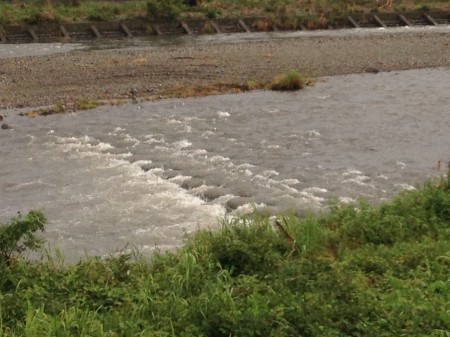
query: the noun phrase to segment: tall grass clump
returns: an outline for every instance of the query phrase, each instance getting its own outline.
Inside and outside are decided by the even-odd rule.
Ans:
[[[360,202],[350,205],[332,205],[329,210],[303,217],[283,215],[272,218],[255,214],[244,217],[223,220],[219,229],[199,231],[188,238],[185,245],[173,252],[157,252],[148,260],[139,256],[123,254],[105,258],[91,257],[70,265],[52,261],[30,261],[18,254],[12,263],[0,267],[0,336],[244,336],[446,336],[450,335],[450,177],[438,181],[428,182],[416,190],[402,193],[389,202],[376,205]]]
[[[147,15],[150,19],[154,20],[161,19],[168,19],[173,20],[177,19],[180,15],[186,8],[186,6],[183,0],[147,0]]]
[[[306,84],[304,79],[302,75],[299,71],[295,70],[290,70],[277,76],[271,84],[270,87],[273,90],[286,91],[290,91],[299,90],[304,88]]]

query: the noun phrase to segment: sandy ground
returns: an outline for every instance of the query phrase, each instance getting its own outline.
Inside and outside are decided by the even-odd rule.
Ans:
[[[299,69],[309,75],[320,76],[379,71],[387,71],[433,67],[450,67],[450,31],[450,30],[415,30],[398,32],[370,33],[342,35],[331,36],[316,34],[233,42],[211,42],[204,44],[169,45],[139,49],[81,50],[51,55],[10,58],[0,58],[0,108],[44,106],[61,102],[73,102],[80,99],[102,100],[147,97],[164,97],[174,87],[213,85],[218,83],[235,84],[244,84],[251,80],[270,81],[274,76],[292,68]]]

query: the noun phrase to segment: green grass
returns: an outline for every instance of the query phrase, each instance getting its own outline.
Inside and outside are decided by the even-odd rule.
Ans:
[[[295,70],[290,70],[276,77],[270,86],[271,90],[288,91],[299,90],[304,88],[306,84],[304,79],[302,75],[299,71]]]
[[[403,193],[386,203],[371,205],[365,202],[349,205],[333,205],[324,213],[299,218],[292,215],[281,215],[274,220],[255,214],[248,217],[224,220],[220,230],[196,232],[178,251],[157,253],[148,260],[136,254],[114,256],[107,258],[86,258],[70,266],[52,257],[34,262],[18,257],[8,266],[0,264],[0,336],[292,336],[427,336],[446,337],[450,335],[450,178],[443,178],[439,181],[429,182],[417,190]]]
[[[448,0],[394,0],[392,8],[383,8],[373,0],[245,0],[202,0],[198,6],[189,7],[181,0],[164,0],[126,1],[62,0],[57,1],[47,0],[16,0],[5,2],[0,2],[0,24],[4,25],[26,23],[32,24],[49,22],[109,21],[149,17],[151,19],[163,17],[173,19],[180,17],[198,17],[202,18],[231,17],[261,16],[281,26],[293,27],[300,23],[311,28],[324,28],[327,24],[341,20],[351,13],[366,13],[383,11],[450,10],[450,4]]]
[[[53,3],[50,1],[46,3],[36,0],[26,1],[0,2],[0,24],[4,25],[25,23],[34,24],[39,24],[49,22],[72,23],[70,22],[103,21],[120,20],[145,18],[147,5],[145,1],[108,2],[92,1],[79,1],[79,4],[75,5],[71,2],[65,3],[60,1]]]

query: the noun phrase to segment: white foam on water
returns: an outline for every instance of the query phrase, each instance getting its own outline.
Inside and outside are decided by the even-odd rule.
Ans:
[[[396,161],[396,166],[400,167],[401,171],[402,170],[406,167],[406,164],[402,162],[398,161]]]
[[[262,172],[262,176],[268,178],[275,177],[273,176],[278,176],[279,174],[280,173],[275,170],[266,170]]]
[[[207,153],[207,150],[203,149],[195,149],[192,153],[192,155],[203,156],[207,155],[208,151]]]
[[[9,192],[13,192],[21,190],[25,190],[29,189],[38,188],[43,185],[45,185],[41,179],[39,179],[35,181],[24,182],[12,185],[5,188],[6,191]]]
[[[343,180],[342,183],[354,183],[361,186],[371,187],[371,188],[375,189],[375,186],[366,182],[367,181],[367,177],[363,176],[356,176],[358,177]]]
[[[373,184],[369,183],[371,180],[371,178],[365,175],[361,171],[353,169],[349,169],[342,174],[342,175],[345,179],[341,182],[344,183],[353,183],[358,185],[361,186],[369,187],[373,189],[377,189],[376,188]]]
[[[162,143],[166,143],[166,142],[163,135],[162,134],[158,134],[154,135],[155,134],[151,134],[149,135],[145,135],[144,138],[147,139],[143,142],[146,144],[153,144],[157,143],[158,144]]]
[[[223,205],[231,199],[236,197],[235,195],[231,194],[227,194],[219,197],[214,200],[213,200],[212,204]]]
[[[213,163],[217,163],[230,162],[230,158],[219,155],[217,155],[212,157],[208,160]]]
[[[249,163],[245,163],[241,164],[237,166],[236,167],[236,168],[241,170],[250,169],[256,167],[256,166]]]
[[[354,203],[356,200],[355,199],[350,197],[341,196],[339,197],[338,198],[339,202],[343,204],[347,204]]]
[[[305,198],[306,198],[305,202],[312,202],[319,205],[326,199],[322,197],[319,197],[310,192],[304,191],[305,190],[298,192]]]
[[[182,124],[183,122],[174,118],[172,118],[168,120],[168,123],[171,124]]]
[[[183,132],[186,133],[192,133],[192,127],[188,125],[185,125],[184,128]]]
[[[286,184],[279,184],[279,188],[280,187],[285,191],[289,191],[291,193],[295,194],[299,192],[297,189],[290,186]]]
[[[212,188],[212,186],[207,185],[204,183],[201,185],[191,189],[191,192],[194,194],[198,196],[202,196],[205,192]]]
[[[134,164],[139,166],[142,167],[143,165],[147,165],[153,163],[153,161],[151,160],[137,160],[139,161],[135,161]]]
[[[251,170],[246,169],[245,171],[244,169],[244,174],[249,177],[252,176],[253,176],[253,172],[249,171]]]
[[[35,139],[35,137],[31,135],[26,135],[31,138],[30,139],[30,140],[26,145],[26,146],[30,146],[34,143]]]
[[[168,181],[157,177],[155,173],[164,171],[156,169],[145,171],[139,165],[151,163],[151,160],[142,160],[130,163],[120,154],[106,153],[102,150],[111,148],[101,143],[91,145],[97,141],[89,137],[54,137],[57,143],[49,143],[48,146],[70,156],[83,171],[74,168],[70,173],[71,179],[77,181],[60,190],[59,200],[54,202],[70,205],[66,207],[72,212],[76,208],[86,208],[90,210],[83,213],[83,223],[78,224],[79,228],[75,229],[74,224],[69,223],[60,225],[63,234],[79,230],[83,232],[85,226],[90,226],[91,238],[96,236],[98,241],[109,240],[114,233],[126,232],[128,228],[137,234],[125,235],[126,239],[136,242],[147,241],[166,244],[170,242],[175,246],[180,245],[185,231],[191,231],[203,226],[216,224],[218,217],[225,215],[225,209],[222,204],[210,204],[180,187],[178,183],[190,177],[178,175]],[[151,235],[144,236],[145,230],[151,232],[151,228],[163,226],[162,232],[169,230],[173,224],[183,224],[174,227],[170,238],[161,241]],[[99,224],[99,231],[93,231],[92,224]],[[149,219],[142,223],[136,223],[137,219]],[[117,244],[113,241],[103,246],[113,246]],[[69,231],[63,226],[74,227]],[[80,175],[81,179],[77,179],[76,175]]]
[[[405,190],[410,191],[417,189],[413,186],[408,184],[403,183],[401,184],[395,184],[394,186],[401,189],[401,190]]]
[[[236,215],[242,215],[252,213],[255,209],[256,211],[261,210],[268,206],[267,205],[263,203],[258,203],[260,204],[254,203],[246,203],[236,208],[231,214]]]
[[[345,177],[352,175],[362,175],[363,173],[361,171],[353,169],[349,169],[342,174]]]
[[[173,151],[169,148],[164,146],[155,146],[154,149],[162,152],[171,152]]]
[[[285,185],[293,185],[298,184],[301,182],[297,179],[284,179],[279,182]]]
[[[85,136],[80,138],[72,137],[61,137],[55,136],[56,142],[64,145],[63,149],[67,152],[73,150],[77,150],[87,152],[91,151],[94,152],[100,152],[109,150],[115,148],[111,144],[102,142],[94,145],[90,143],[95,140],[88,136]]]
[[[307,134],[309,138],[309,139],[313,139],[318,138],[321,136],[320,132],[319,132],[316,130],[309,130],[308,129]]]
[[[167,179],[171,182],[178,184],[180,184],[186,180],[192,178],[191,176],[179,175],[176,176],[169,179]]]
[[[328,191],[327,189],[318,187],[311,187],[303,189],[304,192],[311,193],[327,193]]]
[[[156,167],[158,168],[153,168],[147,171],[149,172],[156,175],[159,174],[163,173],[165,170],[162,168]]]
[[[191,146],[192,144],[191,142],[186,139],[184,139],[173,143],[172,146],[177,149],[183,149]]]
[[[230,113],[225,111],[218,111],[217,114],[219,118],[226,118],[230,117]]]
[[[122,139],[120,140],[122,140],[128,143],[132,143],[133,144],[132,147],[135,147],[141,143],[137,138],[133,137],[130,135],[126,133],[121,133],[117,135]]]

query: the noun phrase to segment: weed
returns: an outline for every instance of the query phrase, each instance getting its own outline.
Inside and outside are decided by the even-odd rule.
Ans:
[[[222,11],[218,8],[208,8],[205,13],[205,16],[210,19],[213,19],[220,15]]]
[[[93,109],[101,105],[102,105],[102,103],[98,101],[94,100],[82,99],[80,99],[74,103],[74,109],[79,110],[86,110]]]
[[[290,70],[276,77],[274,81],[272,82],[271,87],[272,90],[289,91],[297,90],[305,88],[305,81],[299,71],[295,70]]]
[[[203,33],[210,34],[216,33],[216,31],[212,24],[209,22],[205,22],[201,30]]]
[[[248,80],[244,87],[245,90],[253,90],[262,89],[266,87],[266,84],[260,81],[256,80]]]
[[[154,20],[158,19],[163,18],[174,20],[178,18],[185,8],[185,3],[181,0],[149,0],[147,3],[147,13],[148,17]]]

